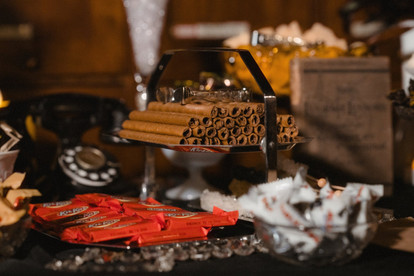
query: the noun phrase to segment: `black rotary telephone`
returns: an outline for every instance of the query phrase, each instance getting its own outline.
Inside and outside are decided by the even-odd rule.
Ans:
[[[120,129],[122,123],[127,117],[130,111],[122,101],[118,99],[101,97],[86,94],[72,93],[58,93],[19,102],[12,102],[10,106],[10,113],[8,117],[21,131],[26,132],[24,119],[30,115],[36,125],[54,132],[58,138],[58,143],[56,151],[57,157],[54,166],[51,170],[56,182],[68,182],[71,186],[75,186],[86,191],[90,188],[98,188],[105,187],[119,179],[119,162],[109,153],[94,145],[87,145],[82,142],[82,135],[88,130],[94,127],[100,127],[101,140]],[[31,141],[23,141],[22,147],[30,148]]]

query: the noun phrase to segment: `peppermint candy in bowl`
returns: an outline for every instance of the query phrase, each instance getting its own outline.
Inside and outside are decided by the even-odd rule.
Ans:
[[[312,227],[289,226],[270,224],[260,219],[256,218],[254,222],[257,235],[275,257],[285,262],[297,265],[319,266],[330,265],[342,265],[356,258],[361,254],[363,249],[374,236],[377,228],[377,223],[364,223],[345,227],[341,226],[332,226],[328,228],[312,226]]]
[[[305,182],[305,173],[299,171],[295,178],[287,178],[253,187],[247,194],[239,198],[239,202],[243,208],[252,212],[254,216],[254,222],[256,233],[272,255],[278,259],[291,264],[309,266],[342,265],[358,257],[366,246],[373,238],[377,229],[377,218],[373,212],[373,206],[377,199],[383,195],[383,185],[371,185],[356,183],[348,183],[342,191],[334,191],[329,184],[324,186],[319,192],[314,190]]]

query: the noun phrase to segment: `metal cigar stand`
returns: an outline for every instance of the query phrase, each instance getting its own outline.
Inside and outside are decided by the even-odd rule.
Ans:
[[[221,153],[250,152],[257,152],[261,151],[265,154],[266,174],[266,181],[268,182],[277,180],[277,150],[288,150],[298,143],[306,142],[300,139],[300,137],[293,142],[289,143],[277,143],[276,113],[277,101],[274,91],[249,51],[240,49],[216,48],[207,48],[205,49],[196,49],[174,50],[166,51],[161,58],[147,85],[148,102],[156,101],[156,92],[159,81],[168,64],[175,54],[183,52],[214,52],[218,53],[223,52],[232,52],[238,54],[257,83],[263,94],[263,100],[265,112],[265,119],[264,123],[266,128],[265,135],[260,145],[233,146],[225,145],[170,145],[144,142],[120,138],[125,143],[140,143],[149,146],[165,148],[180,151],[214,152]],[[155,171],[155,161],[152,157],[151,160],[146,160],[144,182],[141,187],[141,198],[144,199],[149,196],[156,190]]]

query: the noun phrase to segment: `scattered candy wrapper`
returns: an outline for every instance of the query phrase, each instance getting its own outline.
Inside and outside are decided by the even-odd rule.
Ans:
[[[0,121],[0,152],[7,152],[9,151],[22,139],[22,135],[18,132],[12,127],[5,122],[4,121]]]
[[[13,173],[15,162],[16,161],[18,156],[19,150],[11,150],[13,151],[1,152],[0,153],[0,181],[4,181],[5,180]]]
[[[306,169],[299,169],[295,177],[290,177],[252,187],[246,195],[241,196],[238,200],[241,207],[245,210],[252,212],[254,216],[267,223],[276,226],[282,226],[280,230],[288,243],[298,251],[308,253],[316,249],[326,237],[325,229],[343,227],[344,232],[352,226],[352,233],[355,239],[363,240],[367,234],[368,227],[365,223],[376,222],[376,218],[372,209],[374,204],[383,194],[383,185],[372,185],[356,183],[348,183],[341,193],[335,192],[328,183],[319,192],[315,190],[305,181],[306,175]]]
[[[25,173],[21,173],[15,172],[3,181],[0,181],[0,227],[13,224],[23,217],[27,212],[25,205],[26,201],[32,197],[42,195],[39,191],[35,189],[19,189],[25,177]]]

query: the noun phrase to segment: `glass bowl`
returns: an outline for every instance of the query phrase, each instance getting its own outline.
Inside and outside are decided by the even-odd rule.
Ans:
[[[256,233],[270,253],[278,259],[285,262],[296,265],[309,266],[342,265],[358,257],[366,246],[373,238],[377,229],[377,222],[343,226],[317,227],[303,227],[275,225],[270,224],[258,218],[254,218],[254,222]]]
[[[31,228],[31,217],[27,214],[20,219],[20,220],[15,223],[10,225],[0,226],[0,261],[4,258],[12,257],[25,240]]]

